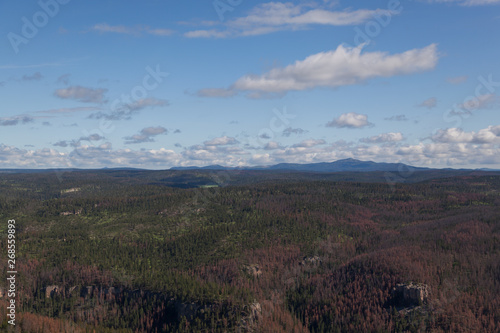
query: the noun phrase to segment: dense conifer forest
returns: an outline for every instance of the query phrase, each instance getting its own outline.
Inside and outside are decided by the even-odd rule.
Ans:
[[[7,273],[7,220],[16,219],[17,314],[15,326],[23,332],[418,332],[499,332],[500,326],[500,175],[493,173],[438,173],[431,171],[414,174],[403,183],[387,181],[382,173],[326,174],[226,171],[217,178],[207,171],[154,171],[111,170],[35,173],[0,173],[0,265],[1,269],[0,330],[7,330],[7,301],[5,292]],[[422,297],[398,296],[397,285],[411,293],[419,286]]]

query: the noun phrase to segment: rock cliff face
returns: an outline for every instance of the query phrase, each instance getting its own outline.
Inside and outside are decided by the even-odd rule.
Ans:
[[[45,291],[46,297],[46,298],[50,298],[55,296],[55,295],[60,293],[61,291],[59,287],[60,286],[54,285],[50,285],[52,286],[47,286]]]
[[[262,320],[262,308],[261,304],[257,302],[253,302],[245,307],[244,312],[247,314],[241,319],[240,326],[243,332],[255,332],[258,326],[258,322]]]
[[[108,302],[113,302],[120,298],[126,298],[131,300],[156,298],[162,301],[175,312],[178,322],[185,318],[191,321],[207,312],[218,311],[222,309],[223,305],[215,303],[203,304],[195,302],[183,302],[167,296],[161,293],[138,289],[132,290],[121,287],[105,286],[100,285],[82,286],[80,285],[68,287],[57,285],[51,285],[44,288],[46,298],[53,298],[57,296],[67,298],[78,297],[84,301],[99,297]],[[258,301],[244,306],[243,317],[240,324],[240,328],[245,332],[254,332],[259,321],[262,316],[262,309]],[[257,276],[262,273],[259,269],[257,265],[252,265],[252,272],[256,272]],[[227,310],[233,313],[237,311],[240,312],[241,308],[236,307]],[[0,287],[0,298],[5,290]]]
[[[393,288],[392,293],[392,298],[396,305],[405,307],[416,306],[426,303],[430,294],[430,288],[427,284],[409,282],[411,283],[404,283],[398,284]]]

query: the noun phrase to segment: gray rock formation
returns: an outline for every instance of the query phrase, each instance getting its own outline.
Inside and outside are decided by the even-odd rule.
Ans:
[[[411,283],[404,283],[398,284],[393,288],[392,293],[392,299],[397,305],[405,307],[416,306],[426,303],[430,294],[430,288],[427,284],[409,282]]]
[[[47,286],[45,290],[46,298],[50,298],[53,297],[61,292],[60,287],[56,285],[50,285],[52,286]]]
[[[317,264],[322,262],[321,258],[318,256],[315,256],[311,257],[304,257],[302,261],[299,262],[299,265],[313,264]]]

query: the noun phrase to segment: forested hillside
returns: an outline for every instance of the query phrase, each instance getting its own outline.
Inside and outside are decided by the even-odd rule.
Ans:
[[[195,171],[76,171],[63,173],[0,174],[0,255],[1,282],[7,279],[7,221],[16,219],[16,254],[18,302],[17,326],[26,332],[219,332],[499,332],[500,325],[500,176],[486,173],[429,179],[421,174],[410,184],[386,183],[380,173],[366,173],[349,182],[334,174],[292,176],[288,173],[236,172],[215,181]],[[0,297],[1,329],[7,329],[5,284]],[[420,288],[422,297],[398,294],[397,284],[409,294]]]

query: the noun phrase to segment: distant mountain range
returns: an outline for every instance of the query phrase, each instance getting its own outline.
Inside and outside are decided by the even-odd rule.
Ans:
[[[325,162],[304,164],[292,163],[284,163],[268,166],[242,167],[226,167],[218,165],[214,165],[202,167],[174,167],[169,170],[266,170],[287,171],[314,172],[328,173],[331,172],[346,172],[344,171],[357,172],[385,171],[389,172],[406,171],[410,168],[415,171],[420,170],[430,170],[429,168],[415,167],[400,163],[379,163],[371,161],[362,161],[350,158],[335,161],[333,162]]]
[[[363,161],[349,158],[330,162],[310,163],[306,164],[292,163],[283,163],[267,166],[226,167],[219,165],[213,165],[202,167],[193,166],[185,167],[173,167],[168,170],[177,171],[200,170],[241,170],[264,171],[268,170],[273,171],[289,171],[319,173],[350,172],[400,172],[415,171],[438,170],[444,171],[448,170],[461,171],[487,171],[491,172],[500,170],[483,168],[481,169],[457,169],[443,168],[445,169],[416,167],[401,163],[379,163],[371,161]],[[57,172],[86,171],[108,171],[112,172],[121,171],[148,171],[146,169],[123,167],[118,167],[114,168],[90,169],[79,169],[75,168],[59,169],[0,169],[0,173],[34,173]]]

